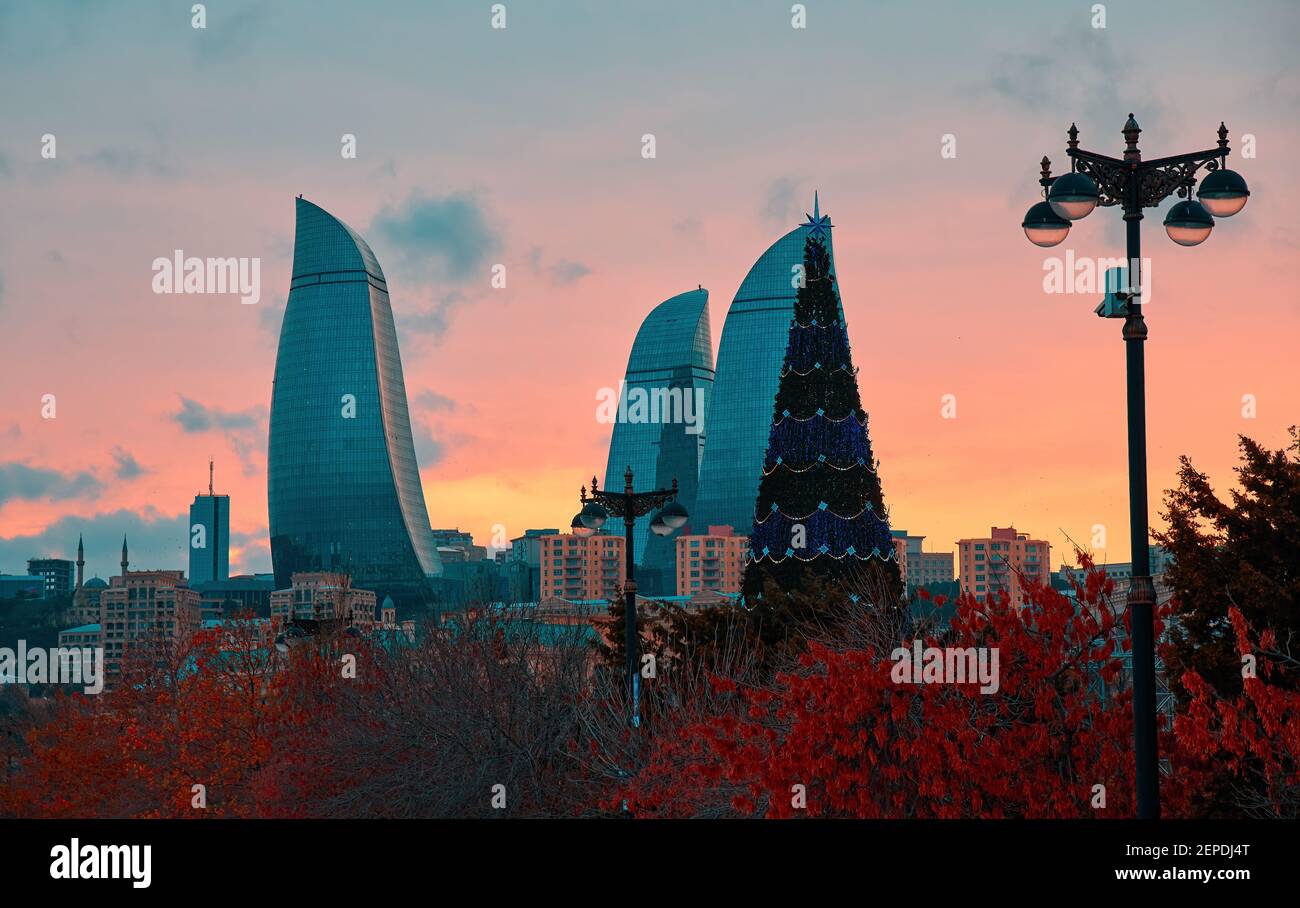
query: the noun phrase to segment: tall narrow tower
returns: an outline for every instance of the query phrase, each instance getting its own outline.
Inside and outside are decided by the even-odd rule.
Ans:
[[[76,586],[76,590],[80,591],[83,585],[84,575],[84,551],[83,536],[79,534],[76,566],[77,564]]]
[[[121,555],[121,562],[120,564],[123,578],[128,572],[129,561],[126,535],[124,533]]]
[[[412,439],[411,424],[387,282],[373,251],[353,229],[311,202],[298,197],[292,278],[281,328],[271,401],[267,473],[270,547],[277,588],[289,587],[293,572],[326,570],[350,573],[355,587],[391,597],[400,605],[428,603],[432,599],[431,578],[441,575],[441,564],[430,525]]]
[[[605,477],[606,488],[621,488],[624,471],[631,466],[639,485],[663,489],[677,480],[680,501],[692,514],[695,506],[700,459],[705,448],[704,422],[714,378],[707,291],[700,288],[673,297],[658,305],[644,320],[633,343],[612,435]],[[647,594],[671,593],[675,572],[676,541],[650,533],[651,514],[636,519],[633,540],[638,584]]]

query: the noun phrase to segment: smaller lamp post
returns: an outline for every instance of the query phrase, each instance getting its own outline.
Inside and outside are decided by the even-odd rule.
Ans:
[[[640,726],[639,704],[638,635],[637,626],[634,541],[633,530],[637,518],[658,510],[650,529],[658,535],[668,535],[685,525],[689,517],[687,511],[676,499],[678,492],[677,480],[673,480],[671,489],[638,492],[634,491],[632,470],[629,465],[625,473],[625,489],[621,492],[600,491],[593,475],[590,494],[585,486],[581,489],[580,499],[584,508],[574,517],[575,534],[579,525],[586,529],[585,536],[589,536],[602,528],[610,516],[623,517],[625,530],[625,550],[626,580],[624,586],[625,620],[625,653],[631,711],[630,720],[633,727]]]

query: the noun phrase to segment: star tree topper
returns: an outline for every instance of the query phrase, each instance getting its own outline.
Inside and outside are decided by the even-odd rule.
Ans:
[[[807,221],[800,225],[801,226],[810,228],[810,232],[815,235],[825,236],[827,231],[832,228],[830,217],[820,215],[819,204],[819,195],[815,190],[814,205],[814,212],[811,216],[806,213]]]

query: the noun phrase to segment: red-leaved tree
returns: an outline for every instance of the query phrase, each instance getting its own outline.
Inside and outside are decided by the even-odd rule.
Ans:
[[[1191,698],[1176,717],[1176,730],[1181,766],[1197,799],[1202,800],[1202,790],[1212,784],[1228,784],[1228,797],[1242,815],[1264,818],[1300,818],[1300,695],[1295,688],[1300,662],[1290,640],[1280,642],[1271,628],[1256,636],[1241,611],[1234,607],[1228,611],[1243,669],[1242,692],[1231,699],[1223,697],[1193,669],[1182,675],[1182,684]]]
[[[1094,570],[1071,598],[1045,587],[1027,587],[1030,603],[1017,611],[1005,594],[984,602],[963,595],[950,626],[943,630],[907,625],[880,609],[860,608],[844,617],[834,639],[815,640],[793,666],[762,687],[715,676],[715,689],[731,696],[714,715],[673,736],[657,736],[649,759],[624,790],[630,809],[641,816],[694,816],[727,808],[732,815],[863,817],[1127,817],[1133,810],[1130,695],[1125,680],[1123,610],[1111,582]],[[926,647],[998,651],[997,692],[983,692],[979,683],[898,683],[898,648],[910,650],[915,637]],[[1166,802],[1182,798],[1177,780],[1165,780]],[[1172,735],[1165,731],[1163,747],[1171,747]]]

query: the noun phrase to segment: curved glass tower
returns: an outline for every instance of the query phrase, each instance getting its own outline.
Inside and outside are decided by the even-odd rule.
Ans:
[[[700,462],[705,446],[705,420],[714,381],[713,361],[707,290],[699,289],[672,297],[656,307],[643,321],[632,346],[613,431],[603,488],[616,492],[624,487],[624,471],[631,466],[638,490],[669,487],[677,479],[680,501],[692,515],[691,526],[702,526],[693,519]],[[650,514],[637,520],[634,529],[634,558],[644,573],[637,574],[640,585],[649,593],[662,593],[675,575],[672,569],[675,547],[672,539],[655,536],[649,530]]]
[[[385,278],[372,250],[349,226],[300,196],[296,206],[296,235],[291,285],[280,334],[270,416],[268,483],[270,543],[277,588],[287,588],[294,571],[337,570],[351,574],[354,585],[409,605],[430,600],[428,578],[442,573],[430,527],[415,456],[399,351]]]
[[[795,266],[802,266],[805,239],[816,225],[812,217],[770,246],[752,267],[737,292],[724,323],[717,360],[716,382],[706,420],[709,439],[701,465],[697,506],[692,513],[692,527],[729,524],[737,534],[748,534],[753,527],[755,505],[774,414],[773,409],[797,294]],[[816,220],[827,222],[815,204]],[[827,230],[826,248],[832,247]]]

